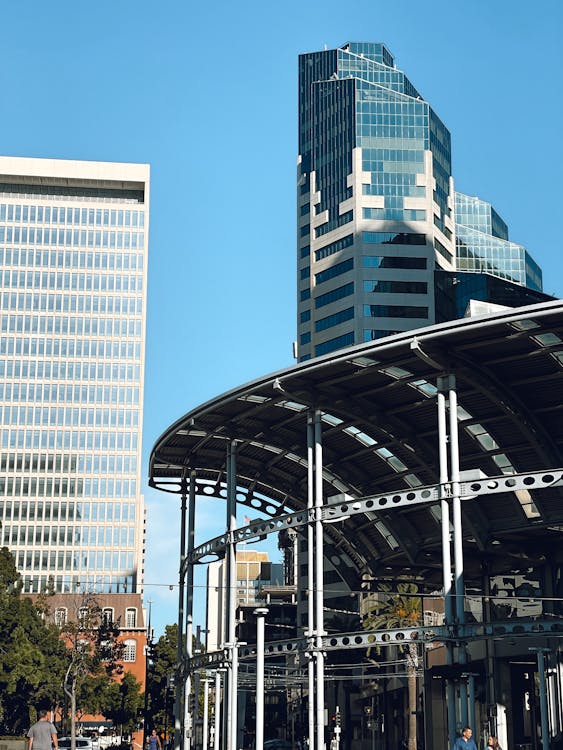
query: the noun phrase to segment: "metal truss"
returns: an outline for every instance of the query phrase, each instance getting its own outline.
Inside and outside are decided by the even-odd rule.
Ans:
[[[410,628],[383,630],[369,630],[340,634],[323,635],[322,640],[322,650],[326,652],[330,651],[366,649],[387,646],[403,646],[412,641],[425,644],[436,643],[452,643],[456,645],[485,638],[510,636],[521,637],[548,636],[552,634],[557,637],[563,635],[563,619],[519,620],[517,621],[501,621],[490,623],[477,623],[461,626],[429,626]],[[264,658],[272,658],[301,653],[307,656],[312,654],[318,650],[309,637],[271,642],[264,645]],[[219,669],[228,663],[230,656],[228,648],[218,651],[199,654],[190,659],[190,670],[197,671],[208,669]],[[252,645],[238,646],[240,661],[255,660],[257,655],[256,646]]]
[[[325,522],[337,521],[356,515],[423,504],[432,504],[453,495],[451,482],[439,484],[398,492],[394,492],[326,504],[310,511],[303,510],[269,519],[259,520],[209,540],[194,548],[193,552],[184,560],[183,571],[187,565],[197,563],[208,557],[222,558],[229,543],[239,543],[262,539],[267,535],[291,528],[299,528],[317,520],[320,512],[320,519]],[[468,500],[476,497],[523,490],[537,490],[550,487],[563,486],[563,468],[519,474],[504,475],[477,480],[460,482],[460,500]]]

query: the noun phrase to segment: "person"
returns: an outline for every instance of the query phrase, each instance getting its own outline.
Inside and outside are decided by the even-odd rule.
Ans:
[[[44,710],[39,710],[39,718],[37,722],[31,726],[27,734],[29,741],[28,750],[51,750],[53,744],[55,750],[58,750],[58,745],[57,732],[55,726],[50,722],[49,718],[48,711]]]
[[[155,729],[153,729],[149,738],[149,750],[162,750],[162,745],[159,737]]]
[[[462,729],[461,736],[457,738],[453,746],[453,750],[478,750],[475,742],[472,737],[473,732],[470,727],[467,726]]]
[[[502,750],[501,745],[500,747],[498,739],[496,736],[490,735],[487,742],[487,748],[491,748],[493,750]]]

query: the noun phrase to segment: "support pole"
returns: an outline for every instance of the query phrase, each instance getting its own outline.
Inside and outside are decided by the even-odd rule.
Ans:
[[[440,490],[442,557],[445,621],[446,626],[452,626],[453,622],[451,548],[450,539],[450,507],[443,488],[448,481],[448,445],[445,391],[447,387],[447,378],[438,377],[438,386],[437,402],[438,412],[438,439],[440,482]],[[451,677],[445,680],[448,729],[448,746],[451,747],[455,741],[456,735],[455,687]],[[449,641],[446,645],[446,660],[448,665],[454,665],[453,647]]]
[[[226,707],[227,716],[226,739],[226,750],[237,750],[237,713],[238,673],[238,650],[236,642],[236,543],[234,533],[237,527],[236,516],[236,442],[232,441],[228,443],[227,454],[227,518],[228,540],[226,556],[226,576],[227,580],[226,599],[226,625],[227,647],[230,652],[230,657],[227,675],[228,679],[228,685]]]
[[[184,750],[184,707],[185,695],[184,691],[185,685],[185,659],[183,639],[184,631],[184,581],[185,571],[184,567],[186,555],[186,514],[187,510],[186,497],[186,483],[185,476],[183,476],[181,490],[181,512],[180,535],[180,563],[178,609],[178,631],[176,677],[176,693],[174,711],[175,722],[174,731],[174,750]]]
[[[464,562],[463,557],[463,535],[460,490],[459,448],[457,402],[456,381],[454,375],[449,375],[449,394],[450,442],[450,458],[454,535],[454,556],[456,607],[456,618],[458,626],[463,626],[465,622]],[[462,726],[466,726],[468,722],[468,702],[467,683],[462,680],[460,684],[460,717]],[[458,660],[461,666],[467,663],[467,653],[465,643],[459,647],[459,654]]]
[[[312,653],[314,647],[315,625],[314,590],[314,522],[312,518],[314,503],[314,422],[313,412],[309,410],[307,424],[307,455],[308,461],[307,508],[309,516],[309,521],[307,527],[307,597],[308,627],[307,634],[311,651],[307,654],[308,694],[308,726],[309,750],[315,750],[315,666]]]
[[[206,676],[203,681],[204,692],[203,699],[204,697],[203,706],[203,723],[202,750],[208,750],[209,726],[209,681]]]
[[[184,700],[186,716],[185,727],[186,745],[189,749],[195,747],[195,732],[194,719],[189,710],[190,705],[189,698],[192,688],[191,662],[193,655],[193,609],[194,587],[194,567],[191,558],[195,544],[195,515],[196,493],[196,472],[190,472],[189,486],[188,509],[187,551],[186,592],[186,672],[185,700]],[[197,705],[197,695],[195,695],[194,706]]]
[[[315,528],[315,599],[316,649],[316,710],[317,750],[325,750],[324,731],[325,722],[324,669],[324,661],[325,657],[322,647],[322,638],[324,634],[324,571],[323,526],[321,512],[323,501],[322,471],[323,467],[322,442],[321,412],[315,409],[314,420],[315,452],[314,470],[315,474],[315,509],[316,513]]]
[[[263,750],[264,740],[264,700],[265,696],[264,673],[264,654],[265,618],[268,612],[268,608],[257,608],[254,612],[257,618],[256,625],[257,658],[256,665],[256,707],[255,746],[255,750]]]
[[[214,750],[218,750],[221,746],[221,732],[220,728],[221,726],[221,671],[218,669],[215,674],[215,692],[214,715],[214,729],[213,746]]]
[[[548,713],[547,690],[545,666],[545,655],[550,652],[548,648],[534,647],[528,650],[537,652],[538,673],[540,704],[541,734],[542,746],[542,750],[549,750],[549,724]]]

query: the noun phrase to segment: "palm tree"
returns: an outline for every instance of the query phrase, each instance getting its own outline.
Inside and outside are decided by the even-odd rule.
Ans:
[[[417,584],[405,582],[397,584],[396,592],[391,592],[391,587],[385,584],[380,586],[379,591],[384,594],[384,599],[374,599],[373,595],[368,596],[363,604],[364,609],[363,624],[364,629],[369,630],[408,628],[416,627],[422,624],[422,599],[418,593]],[[417,703],[416,674],[419,662],[417,645],[411,641],[406,646],[400,645],[399,650],[404,654],[406,663],[409,711],[408,732],[408,750],[417,750],[417,723],[416,719]]]

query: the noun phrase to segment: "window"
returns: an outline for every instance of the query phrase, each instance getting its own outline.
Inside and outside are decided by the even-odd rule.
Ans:
[[[124,642],[123,662],[136,662],[136,655],[137,645],[135,640],[129,639]]]
[[[421,257],[407,257],[385,256],[363,256],[362,260],[364,268],[383,268],[406,269],[426,269],[427,265],[426,259]]]
[[[315,309],[326,305],[350,295],[354,294],[354,283],[351,282],[315,298]]]
[[[114,620],[114,612],[113,608],[109,607],[105,607],[102,611],[102,622],[106,625],[112,624]]]
[[[383,305],[364,305],[364,317],[384,317],[407,318],[428,318],[428,307],[424,306]]]
[[[67,620],[67,609],[64,607],[60,607],[55,610],[54,617],[54,622],[57,627],[62,627],[66,624]]]
[[[363,286],[365,292],[400,294],[398,293],[417,294],[427,294],[427,282],[410,281],[376,280],[364,280]]]
[[[129,628],[133,628],[137,626],[137,609],[133,607],[128,607],[125,612],[125,627]]]
[[[319,356],[346,346],[354,344],[354,333],[351,332],[319,344],[315,348],[315,355]]]
[[[315,260],[317,261],[330,256],[343,249],[352,245],[354,238],[352,233],[343,238],[315,250]]]
[[[347,272],[353,269],[354,262],[352,257],[346,260],[336,264],[320,272],[315,274],[315,283],[318,285],[330,279]]]
[[[316,321],[315,326],[315,331],[318,332],[354,318],[354,308],[351,307],[344,310]]]

